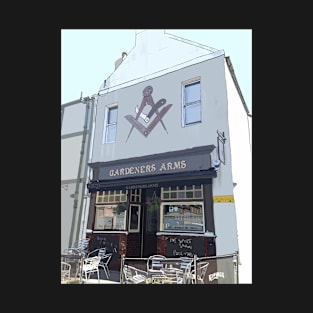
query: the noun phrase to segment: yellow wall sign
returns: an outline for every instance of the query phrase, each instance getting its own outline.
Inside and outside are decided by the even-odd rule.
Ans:
[[[224,195],[222,196],[214,196],[213,199],[214,202],[234,202],[234,196],[232,195]]]

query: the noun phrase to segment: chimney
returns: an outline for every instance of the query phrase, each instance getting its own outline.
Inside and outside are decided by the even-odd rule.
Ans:
[[[122,57],[116,60],[115,63],[115,71],[118,67],[127,56],[127,53],[126,52],[122,52]]]

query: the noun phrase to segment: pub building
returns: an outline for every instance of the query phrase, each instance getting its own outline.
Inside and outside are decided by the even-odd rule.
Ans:
[[[88,210],[85,214],[85,235],[90,238],[90,250],[103,247],[113,254],[109,267],[119,271],[122,254],[127,257],[148,257],[157,253],[168,257],[195,256],[216,256],[237,253],[238,247],[234,186],[240,190],[240,181],[233,182],[231,140],[237,138],[235,133],[230,134],[229,120],[232,116],[229,106],[238,106],[235,129],[240,130],[244,123],[236,123],[245,112],[238,94],[230,61],[223,51],[201,45],[167,33],[163,30],[143,30],[136,33],[135,47],[115,63],[116,69],[102,84],[94,102],[94,126],[90,138],[92,144],[89,162],[89,175],[86,185],[88,192]],[[239,143],[242,155],[245,148],[244,137],[241,132]]]
[[[91,237],[92,250],[103,246],[113,252],[112,267],[118,269],[120,258],[122,254],[128,257],[147,257],[153,254],[160,254],[169,257],[194,256],[215,256],[215,244],[212,187],[212,181],[217,175],[216,169],[212,167],[210,153],[215,149],[214,145],[207,146],[123,160],[91,164],[94,179],[87,186],[91,194],[91,205],[94,209],[90,216],[91,228],[93,229]]]

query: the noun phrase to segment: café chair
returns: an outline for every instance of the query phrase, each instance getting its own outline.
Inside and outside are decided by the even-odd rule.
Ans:
[[[99,268],[99,266],[101,258],[100,256],[94,256],[92,257],[91,257],[83,259],[81,271],[82,273],[82,277],[84,278],[86,282],[90,279],[91,274],[97,273],[98,282],[100,283]]]
[[[207,271],[209,264],[209,262],[199,262],[197,265],[197,274],[195,274],[195,270],[194,269],[191,271],[192,283],[195,284],[204,284],[205,275]]]
[[[61,261],[63,261],[70,264],[71,266],[71,271],[76,274],[75,276],[76,278],[79,271],[81,263],[81,261],[85,256],[85,254],[78,249],[76,248],[66,248],[68,249],[64,249],[61,254]]]
[[[70,264],[66,262],[61,261],[61,282],[63,283],[67,281],[68,280],[70,280],[71,264]]]
[[[101,257],[101,259],[99,265],[101,267],[102,267],[105,273],[107,278],[109,278],[110,274],[109,268],[108,266],[110,261],[112,257],[112,253],[106,253],[106,248],[99,248],[91,251],[87,254],[87,257],[95,256],[97,255]]]
[[[165,268],[162,270],[164,277],[162,284],[183,284],[184,282],[184,271],[181,269],[173,267],[172,268],[168,267],[170,268]]]
[[[110,275],[110,271],[108,266],[110,261],[112,257],[112,253],[105,253],[103,254],[100,250],[98,256],[102,257],[101,258],[100,261],[99,266],[102,267],[107,277],[108,279]]]
[[[162,261],[162,260],[166,260],[166,257],[162,255],[153,255],[149,257],[148,256],[147,263],[147,272],[152,272],[157,271],[157,272],[161,270],[165,267],[163,262]]]
[[[74,242],[71,248],[77,249],[79,251],[85,254],[87,254],[89,250],[89,244],[90,238],[83,238],[79,240],[75,242]]]
[[[124,264],[122,269],[123,273],[123,282],[121,283],[128,284],[145,284],[148,276],[148,273],[145,271],[126,264]]]
[[[181,257],[180,260],[181,258],[180,268],[183,272],[183,284],[187,284],[191,283],[192,279],[192,275],[191,273],[194,259],[189,257]]]

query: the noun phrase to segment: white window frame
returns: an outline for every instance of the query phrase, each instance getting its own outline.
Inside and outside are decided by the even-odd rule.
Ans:
[[[205,229],[204,209],[205,209],[203,201],[194,201],[182,202],[175,201],[171,202],[162,202],[160,206],[160,230],[163,231],[169,232],[190,233],[204,233]],[[202,223],[198,223],[202,225],[202,229],[201,230],[197,229],[198,230],[185,229],[177,228],[179,229],[174,229],[169,227],[170,225],[167,227],[164,222],[164,206],[169,206],[178,207],[181,205],[201,205],[202,207]],[[175,220],[179,223],[183,221],[183,216],[179,216],[179,214],[175,215]]]
[[[112,203],[127,202],[127,196],[128,192],[124,190],[106,190],[102,191],[97,191],[96,196],[96,204],[108,203]]]
[[[107,204],[103,205],[96,205],[95,216],[94,230],[105,230],[109,231],[120,230],[126,230],[126,222],[127,210],[123,211],[122,216],[123,222],[123,227],[118,227],[120,228],[113,227],[117,220],[121,218],[121,217],[114,214],[113,213],[113,209],[118,206],[116,205],[118,204]],[[100,210],[103,210],[103,214],[102,221],[104,223],[99,225],[103,225],[103,227],[98,227],[100,222],[102,222],[97,220],[100,218],[99,213]],[[112,209],[112,214],[110,215],[105,216],[104,213],[105,208],[106,209]],[[112,227],[110,228],[105,226],[106,223],[110,222],[110,218]]]
[[[140,231],[140,227],[141,211],[141,205],[137,204],[130,204],[129,206],[129,210],[128,227],[128,231],[131,233],[138,233]],[[136,206],[138,215],[137,220],[137,224],[136,228],[131,228],[132,209],[132,208]]]
[[[103,139],[103,143],[107,144],[108,143],[112,143],[116,142],[117,127],[118,115],[118,104],[116,103],[112,103],[114,104],[107,105],[105,108],[104,128]],[[110,126],[114,126],[115,124],[115,139],[112,141],[108,141],[107,139],[108,133],[108,129]],[[111,109],[117,109],[117,113],[116,122],[111,124],[109,124],[109,114]]]
[[[202,119],[201,100],[201,82],[200,77],[198,77],[182,82],[182,127],[186,127],[201,123]],[[195,83],[199,83],[200,85],[200,99],[194,102],[189,103],[185,103],[185,91],[186,87]],[[199,120],[191,123],[186,123],[186,108],[189,106],[197,104],[199,104],[200,116]]]

